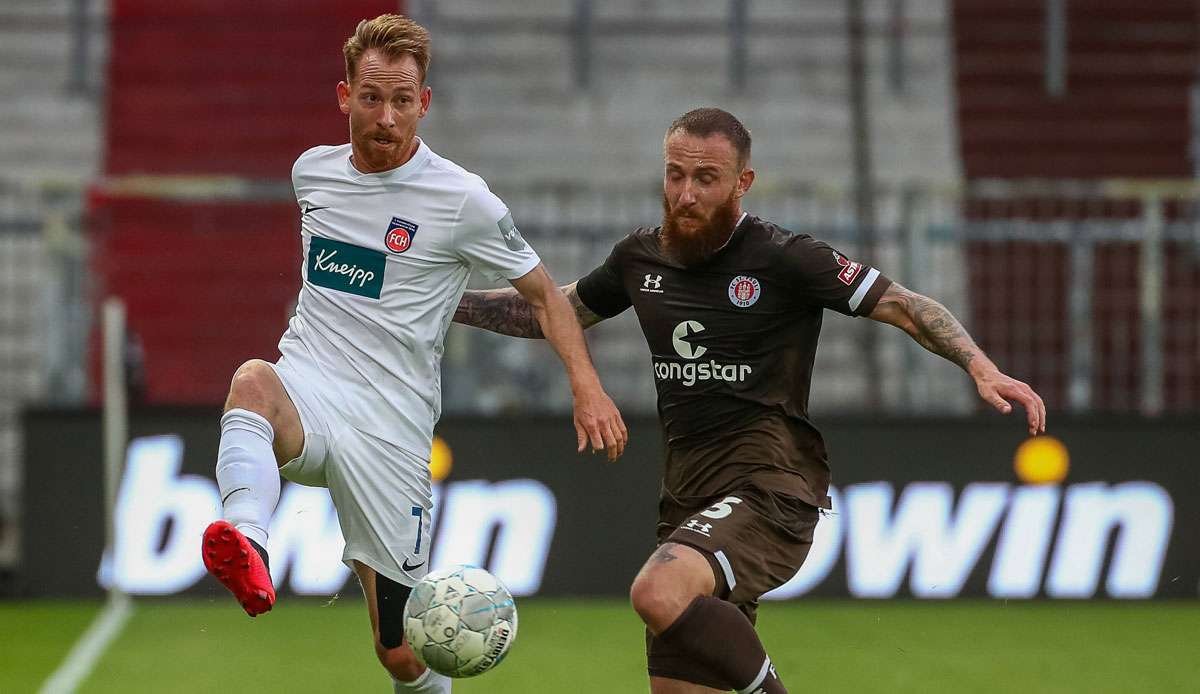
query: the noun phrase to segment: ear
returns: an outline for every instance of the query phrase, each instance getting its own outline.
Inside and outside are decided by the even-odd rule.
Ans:
[[[344,114],[350,114],[350,109],[349,101],[350,97],[350,87],[345,81],[341,81],[336,85],[336,90],[340,111]]]
[[[750,190],[755,178],[755,170],[746,167],[739,175],[735,191],[736,198],[741,198]]]
[[[431,101],[431,89],[428,85],[421,88],[420,97],[421,107],[419,117],[423,118],[428,111]]]

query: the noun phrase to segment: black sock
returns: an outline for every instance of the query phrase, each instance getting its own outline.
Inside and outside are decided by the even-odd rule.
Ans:
[[[269,560],[267,550],[261,546],[254,540],[248,537],[247,538],[248,541],[259,555],[263,562],[269,574]]]
[[[710,596],[701,596],[694,599],[684,611],[658,638],[684,651],[724,678],[731,687],[746,694],[786,694],[786,690],[778,677],[752,624],[733,604]]]

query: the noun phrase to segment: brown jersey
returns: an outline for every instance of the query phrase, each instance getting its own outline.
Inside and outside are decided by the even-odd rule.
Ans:
[[[667,447],[663,492],[679,501],[702,500],[749,481],[768,489],[793,495],[813,505],[828,508],[829,469],[824,441],[808,417],[808,398],[823,310],[829,308],[854,317],[870,313],[891,282],[875,269],[850,260],[825,243],[750,215],[743,215],[728,243],[704,264],[686,269],[665,255],[660,244],[660,228],[640,228],[616,244],[606,261],[577,283],[579,299],[596,314],[609,318],[633,305],[649,347],[658,395],[658,409]]]

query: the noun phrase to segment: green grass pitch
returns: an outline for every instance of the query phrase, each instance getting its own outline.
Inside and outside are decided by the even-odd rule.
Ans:
[[[761,607],[759,629],[784,680],[797,692],[1200,692],[1200,603],[825,602],[803,601]],[[332,602],[284,598],[270,614],[251,621],[230,601],[138,600],[134,615],[80,690],[85,693],[173,692],[263,693],[268,692],[391,692],[389,682],[373,655],[365,608],[360,599],[344,597]],[[632,611],[621,601],[518,600],[521,627],[512,652],[496,671],[455,684],[455,694],[558,692],[608,694],[646,691],[642,630]],[[0,693],[36,692],[96,613],[97,602],[0,602]]]

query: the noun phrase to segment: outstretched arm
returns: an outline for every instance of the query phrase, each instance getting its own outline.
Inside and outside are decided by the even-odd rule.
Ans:
[[[516,337],[541,339],[545,337],[542,327],[531,305],[517,288],[512,288],[489,290],[469,290],[464,293],[453,317],[454,322]],[[576,290],[577,282],[561,288],[582,329],[588,328],[605,319],[589,309],[581,301]]]
[[[611,462],[621,455],[628,439],[628,433],[618,410],[603,388],[591,361],[576,313],[561,290],[555,285],[543,266],[539,264],[535,269],[512,283],[524,308],[514,310],[519,314],[532,316],[532,323],[557,352],[566,369],[574,397],[574,421],[577,432],[578,451],[582,452],[590,441],[593,452],[605,449]],[[532,327],[527,319],[522,331],[530,332]],[[516,299],[506,301],[507,306],[518,306]]]
[[[1027,385],[1002,373],[978,346],[955,317],[941,303],[892,282],[868,317],[872,319],[899,327],[926,349],[960,366],[974,379],[980,396],[1004,414],[1012,411],[1009,399],[1019,401],[1026,410],[1030,433],[1045,432],[1046,411],[1042,398]]]

